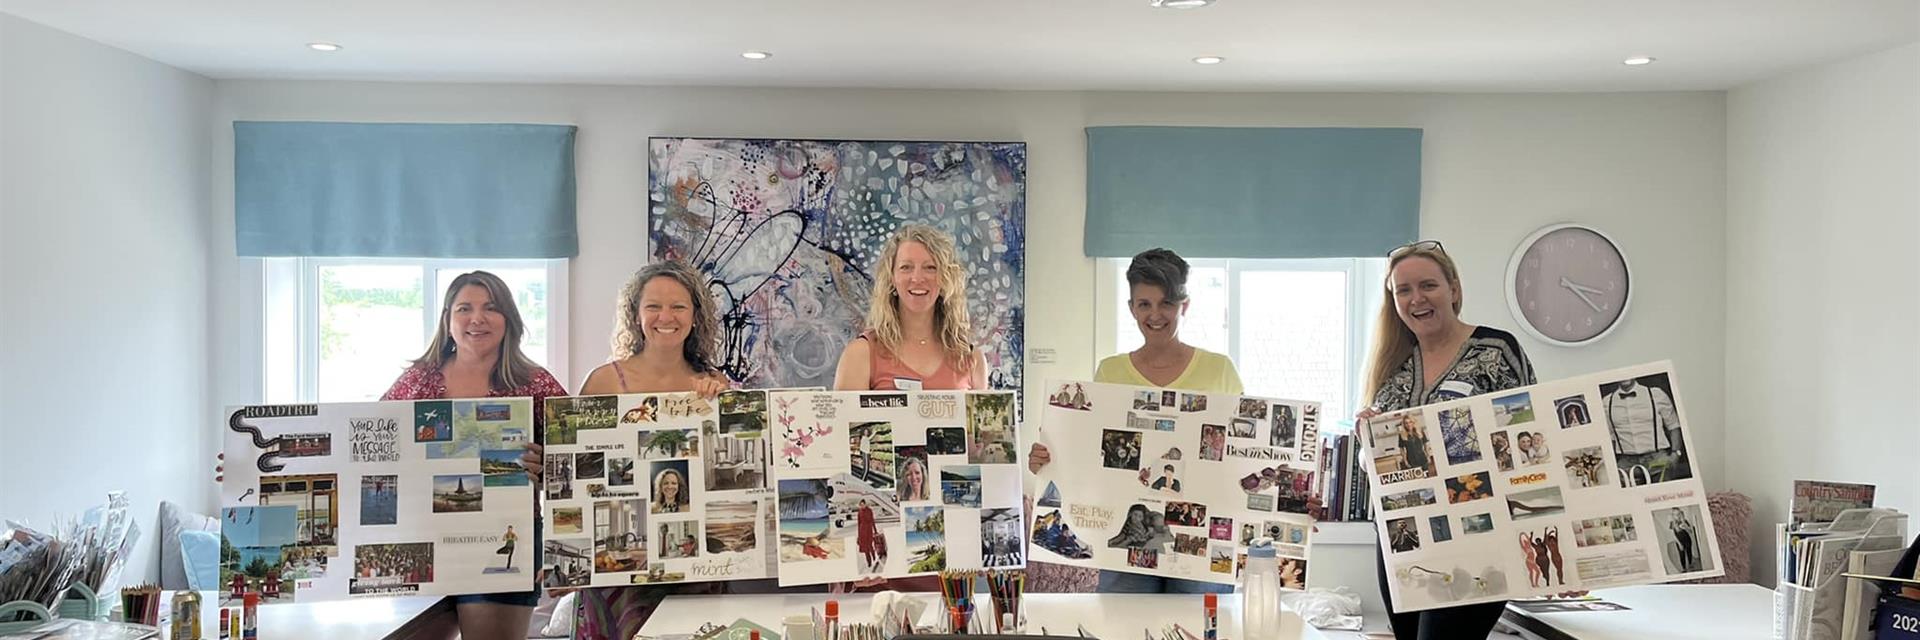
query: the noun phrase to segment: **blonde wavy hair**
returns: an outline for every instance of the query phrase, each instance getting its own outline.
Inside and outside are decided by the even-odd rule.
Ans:
[[[939,275],[940,296],[934,308],[934,329],[943,351],[962,373],[969,373],[975,349],[971,335],[972,329],[966,303],[965,274],[950,236],[932,227],[920,224],[909,224],[901,227],[887,242],[877,263],[866,323],[877,341],[890,352],[898,352],[903,338],[893,274],[901,245],[906,242],[916,242],[926,247],[933,258]]]
[[[1391,253],[1383,286],[1386,294],[1376,318],[1373,345],[1369,357],[1362,401],[1366,406],[1371,406],[1379,390],[1401,365],[1414,354],[1417,347],[1416,336],[1397,315],[1392,273],[1395,266],[1409,258],[1425,258],[1433,261],[1440,267],[1447,282],[1456,293],[1452,306],[1453,312],[1458,315],[1462,307],[1461,282],[1455,263],[1437,242],[1423,241],[1404,246]]]
[[[508,285],[496,275],[485,271],[474,271],[458,275],[448,287],[444,295],[437,328],[425,352],[411,362],[411,366],[428,370],[439,370],[453,359],[457,346],[448,329],[449,318],[458,293],[467,286],[480,286],[487,291],[491,302],[505,320],[505,335],[498,349],[497,365],[488,377],[491,390],[500,391],[514,389],[531,382],[541,367],[521,350],[521,342],[527,328]]]
[[[644,350],[645,338],[638,316],[642,293],[646,284],[657,278],[671,279],[686,289],[692,302],[693,323],[683,345],[683,357],[695,373],[706,374],[717,370],[716,354],[719,348],[719,333],[717,317],[708,289],[703,285],[703,274],[678,262],[664,261],[650,265],[635,272],[623,286],[616,300],[614,326],[611,342],[611,361],[624,360]]]

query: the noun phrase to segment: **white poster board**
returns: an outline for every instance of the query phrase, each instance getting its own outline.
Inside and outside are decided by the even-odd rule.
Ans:
[[[1395,610],[1414,611],[1564,592],[1718,576],[1724,573],[1700,473],[1692,426],[1686,419],[1671,363],[1661,362],[1550,382],[1380,415],[1365,422],[1368,472]]]
[[[692,393],[638,394],[547,398],[544,486],[545,557],[550,587],[597,586],[740,580],[770,576],[771,493],[766,490],[766,391],[728,391],[711,400]]]
[[[533,431],[533,405],[529,398],[475,399],[230,407],[223,432],[226,468],[222,491],[222,589],[229,599],[240,589],[262,593],[264,603],[305,602],[391,594],[447,595],[534,590],[534,488],[518,460]]]
[[[1037,440],[1048,446],[1052,461],[1026,482],[1036,513],[1031,533],[1033,560],[1216,583],[1234,583],[1248,542],[1259,536],[1275,538],[1284,585],[1304,589],[1313,521],[1306,515],[1319,453],[1319,403],[1086,382],[1052,381]]]
[[[774,478],[779,496],[779,579],[782,586],[928,575],[947,569],[1024,567],[1022,495],[1015,396],[1012,392],[770,392]]]

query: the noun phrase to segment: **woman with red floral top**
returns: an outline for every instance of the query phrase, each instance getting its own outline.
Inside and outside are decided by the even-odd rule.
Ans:
[[[381,399],[406,400],[495,397],[533,397],[535,433],[543,433],[543,399],[569,394],[551,374],[526,356],[519,346],[527,330],[507,285],[496,275],[481,270],[457,276],[446,292],[439,325],[425,353],[406,369]],[[467,640],[524,638],[539,593],[532,591],[455,596],[455,620],[446,629],[430,631],[429,637],[459,637]],[[521,461],[537,488],[542,467],[541,444],[527,443]]]

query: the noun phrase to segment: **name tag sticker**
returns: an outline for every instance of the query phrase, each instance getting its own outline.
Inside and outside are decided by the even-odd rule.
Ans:
[[[1437,388],[1436,393],[1448,400],[1463,398],[1475,395],[1475,388],[1471,383],[1457,380],[1448,380],[1441,383]]]

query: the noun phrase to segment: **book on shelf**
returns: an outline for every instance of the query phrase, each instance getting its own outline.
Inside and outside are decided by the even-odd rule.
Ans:
[[[1372,511],[1368,502],[1365,470],[1361,468],[1360,443],[1357,437],[1351,433],[1333,432],[1322,435],[1320,483],[1318,489],[1326,512],[1325,519],[1329,521],[1371,521]]]

